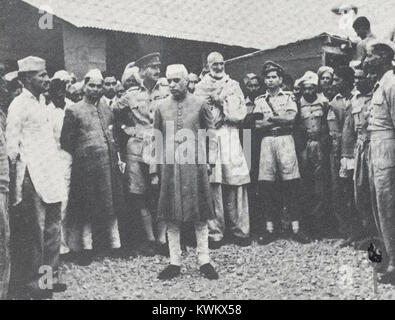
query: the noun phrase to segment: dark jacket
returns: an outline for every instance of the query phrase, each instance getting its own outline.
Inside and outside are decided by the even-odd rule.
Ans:
[[[205,221],[214,218],[212,197],[209,182],[207,164],[198,164],[199,153],[196,147],[195,152],[195,164],[164,164],[160,165],[160,194],[158,206],[158,217],[166,221],[179,222],[191,222]],[[169,147],[166,142],[167,125],[169,122],[174,124],[175,132],[185,129],[191,130],[197,139],[199,129],[214,129],[213,117],[206,103],[200,98],[194,95],[188,93],[184,101],[178,102],[171,96],[163,100],[156,112],[155,117],[154,128],[158,130],[162,133],[164,142],[163,155],[166,155]],[[180,142],[175,142],[174,151],[179,147]],[[194,145],[197,147],[197,140]]]

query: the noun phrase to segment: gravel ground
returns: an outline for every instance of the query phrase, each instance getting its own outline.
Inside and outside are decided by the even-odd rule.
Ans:
[[[261,300],[268,299],[395,299],[395,287],[379,284],[378,294],[374,294],[372,268],[365,252],[347,248],[339,248],[339,240],[326,240],[304,245],[285,240],[280,240],[265,246],[254,245],[244,248],[228,245],[211,252],[212,259],[220,275],[219,281],[210,281],[200,277],[194,248],[190,248],[184,258],[181,276],[176,279],[164,282],[157,279],[157,274],[168,264],[168,259],[163,257],[140,257],[133,259],[114,259],[104,258],[96,260],[88,267],[82,267],[69,263],[62,265],[62,280],[69,285],[68,291],[62,294],[56,294],[54,299],[162,299],[166,300],[191,299]]]

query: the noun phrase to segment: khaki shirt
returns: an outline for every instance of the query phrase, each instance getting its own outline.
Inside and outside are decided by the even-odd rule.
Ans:
[[[249,96],[245,97],[245,103],[247,110],[247,114],[251,114],[250,113],[254,112],[255,105],[254,101],[251,100]]]
[[[368,131],[380,131],[395,130],[395,76],[393,70],[388,70],[382,77],[375,86],[369,110],[368,127]]]
[[[124,96],[117,102],[116,108],[117,127],[118,125],[122,133],[127,135],[127,139],[125,153],[128,160],[143,162],[144,145],[145,145],[144,141],[152,132],[155,113],[158,106],[162,100],[168,96],[168,93],[163,89],[161,85],[158,84],[150,91],[144,86],[130,88]],[[127,129],[122,129],[122,127],[133,128],[132,133],[130,131],[126,133]]]
[[[309,134],[320,134],[323,128],[323,119],[326,113],[328,106],[328,101],[323,95],[318,97],[315,101],[311,103],[307,102],[303,96],[300,101],[300,116],[302,124],[303,129]]]
[[[329,130],[329,135],[336,141],[341,140],[345,117],[347,109],[351,107],[350,103],[350,99],[345,98],[339,93],[329,103],[330,107],[328,112],[327,119]]]
[[[352,115],[353,127],[354,131],[358,134],[358,139],[365,140],[367,136],[367,125],[368,127],[367,116],[369,110],[372,97],[372,94],[364,95],[358,92],[351,100],[352,109],[351,111]]]
[[[298,111],[297,105],[293,93],[280,89],[276,96],[272,96],[267,92],[260,96],[255,99],[255,104],[256,106],[254,110],[255,113],[263,113],[264,117],[264,121],[276,115],[282,115],[289,111],[294,111],[296,114]],[[261,127],[262,121],[258,120],[256,123],[257,127]],[[267,101],[269,99],[270,106]],[[280,126],[271,129],[276,129]]]

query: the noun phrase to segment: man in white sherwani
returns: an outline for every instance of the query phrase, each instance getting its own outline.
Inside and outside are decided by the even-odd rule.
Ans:
[[[224,58],[220,53],[214,52],[208,55],[207,62],[210,72],[203,77],[202,81],[197,84],[195,94],[206,99],[214,118],[218,140],[218,155],[216,164],[210,179],[214,203],[216,219],[209,221],[209,227],[210,249],[217,249],[222,245],[225,232],[225,217],[229,218],[230,223],[228,227],[234,243],[241,246],[250,246],[250,230],[247,186],[250,182],[249,170],[244,152],[241,146],[239,135],[240,124],[248,114],[244,99],[244,95],[238,83],[225,73]],[[245,145],[251,143],[245,140]]]
[[[64,180],[62,174],[60,156],[54,136],[53,128],[46,106],[40,103],[40,95],[48,89],[49,81],[44,60],[40,58],[31,56],[18,61],[19,71],[19,76],[25,86],[22,93],[14,99],[9,108],[7,121],[6,134],[8,155],[11,163],[11,178],[10,203],[15,214],[14,219],[15,234],[13,238],[13,251],[14,255],[13,264],[13,281],[22,294],[34,298],[50,298],[53,292],[60,292],[66,290],[66,285],[58,282],[58,270],[61,228],[61,202],[67,198]]]

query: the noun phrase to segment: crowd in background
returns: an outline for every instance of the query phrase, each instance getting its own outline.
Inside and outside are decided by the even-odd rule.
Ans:
[[[49,79],[43,58],[27,57],[18,61],[19,70],[8,73],[1,78],[0,209],[2,241],[10,236],[10,251],[4,246],[4,258],[12,263],[1,265],[0,292],[5,298],[10,274],[10,297],[49,298],[53,293],[66,290],[67,286],[58,280],[59,259],[87,266],[97,255],[127,258],[158,255],[170,256],[170,265],[158,276],[163,280],[179,275],[181,250],[188,246],[197,247],[200,270],[208,279],[217,279],[218,275],[211,264],[208,249],[217,250],[230,243],[240,246],[249,246],[253,240],[264,246],[280,238],[288,238],[304,244],[322,238],[343,238],[341,245],[366,250],[371,242],[383,252],[384,259],[380,266],[381,282],[395,284],[395,77],[393,68],[394,44],[374,39],[367,18],[357,18],[354,29],[363,40],[357,47],[355,58],[348,66],[323,66],[316,70],[307,70],[302,77],[293,81],[280,65],[268,60],[257,73],[248,73],[241,84],[226,75],[224,57],[215,51],[207,57],[207,65],[199,76],[188,72],[183,65],[168,65],[165,77],[161,77],[160,53],[149,54],[127,65],[120,81],[114,74],[93,69],[80,81],[70,72],[61,69]],[[205,165],[152,165],[145,157],[145,136],[155,128],[166,135],[166,120],[174,122],[177,131],[185,128],[196,130],[203,128],[214,130],[220,145],[216,162]],[[41,288],[42,266],[51,266],[54,281],[49,291]],[[243,149],[251,143],[251,160],[249,164]],[[246,139],[245,130],[249,131],[251,139]],[[233,158],[231,164],[220,161]]]

